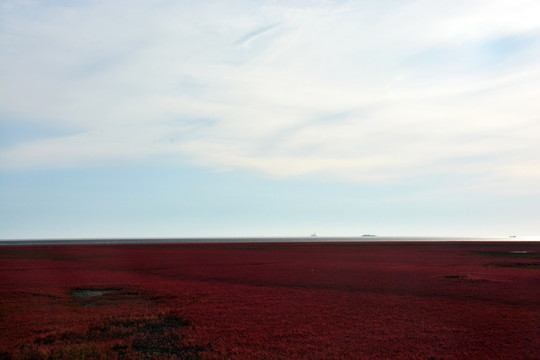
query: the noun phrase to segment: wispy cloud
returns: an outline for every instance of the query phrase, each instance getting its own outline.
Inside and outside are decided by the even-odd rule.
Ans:
[[[296,2],[108,2],[52,3],[5,1],[3,7],[1,44],[2,100],[0,112],[5,124],[24,118],[32,123],[76,129],[73,134],[12,143],[0,151],[0,164],[4,169],[17,168],[81,166],[107,161],[120,162],[164,157],[218,169],[249,169],[281,177],[315,174],[357,181],[399,181],[407,177],[434,173],[463,174],[500,184],[538,192],[540,147],[540,106],[537,100],[540,93],[540,4],[536,1],[496,1],[320,2],[307,5]]]
[[[251,32],[244,36],[239,40],[237,42],[241,47],[245,47],[250,46],[251,42],[252,43],[259,38],[269,33],[273,30],[279,25],[277,24],[274,25],[264,26]]]

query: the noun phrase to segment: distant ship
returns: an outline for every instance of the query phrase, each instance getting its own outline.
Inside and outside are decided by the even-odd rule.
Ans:
[[[508,236],[511,238],[516,238],[516,235],[510,235],[512,236]]]
[[[366,234],[362,235],[362,237],[376,237],[376,235],[370,234]]]
[[[316,233],[312,233],[311,236],[312,237],[316,237],[317,236]]]

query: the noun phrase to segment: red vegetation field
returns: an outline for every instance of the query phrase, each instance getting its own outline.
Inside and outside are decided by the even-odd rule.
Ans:
[[[239,244],[96,245],[8,246],[0,247],[0,359],[358,359],[540,359],[540,243],[374,243],[263,243]]]

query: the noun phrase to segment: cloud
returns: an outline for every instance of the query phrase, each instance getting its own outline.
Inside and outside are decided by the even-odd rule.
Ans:
[[[237,42],[241,47],[247,47],[251,45],[255,40],[261,37],[275,29],[278,25],[277,24],[275,25],[263,26],[263,27],[255,30],[249,33]]]
[[[1,113],[4,120],[25,118],[36,124],[77,129],[69,135],[19,142],[0,150],[0,164],[4,169],[79,166],[98,163],[162,159],[205,166],[220,170],[248,169],[279,177],[314,175],[366,182],[397,181],[425,174],[461,174],[506,185],[527,184],[528,191],[537,191],[540,126],[538,98],[540,94],[540,28],[535,14],[540,13],[540,5],[537,1],[361,2],[316,2],[308,6],[300,2],[113,2],[50,3],[5,1],[1,45],[2,96]]]

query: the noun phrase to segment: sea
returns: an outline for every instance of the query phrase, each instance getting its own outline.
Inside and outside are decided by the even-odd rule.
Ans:
[[[512,236],[504,237],[429,237],[399,236],[385,236],[366,235],[362,236],[315,236],[293,237],[207,237],[163,238],[76,238],[54,239],[32,239],[0,240],[0,246],[48,245],[56,245],[123,244],[193,244],[216,243],[307,243],[330,242],[453,242],[457,241],[464,242],[482,242],[505,241],[540,241],[540,237],[533,237],[529,236],[525,237]]]

